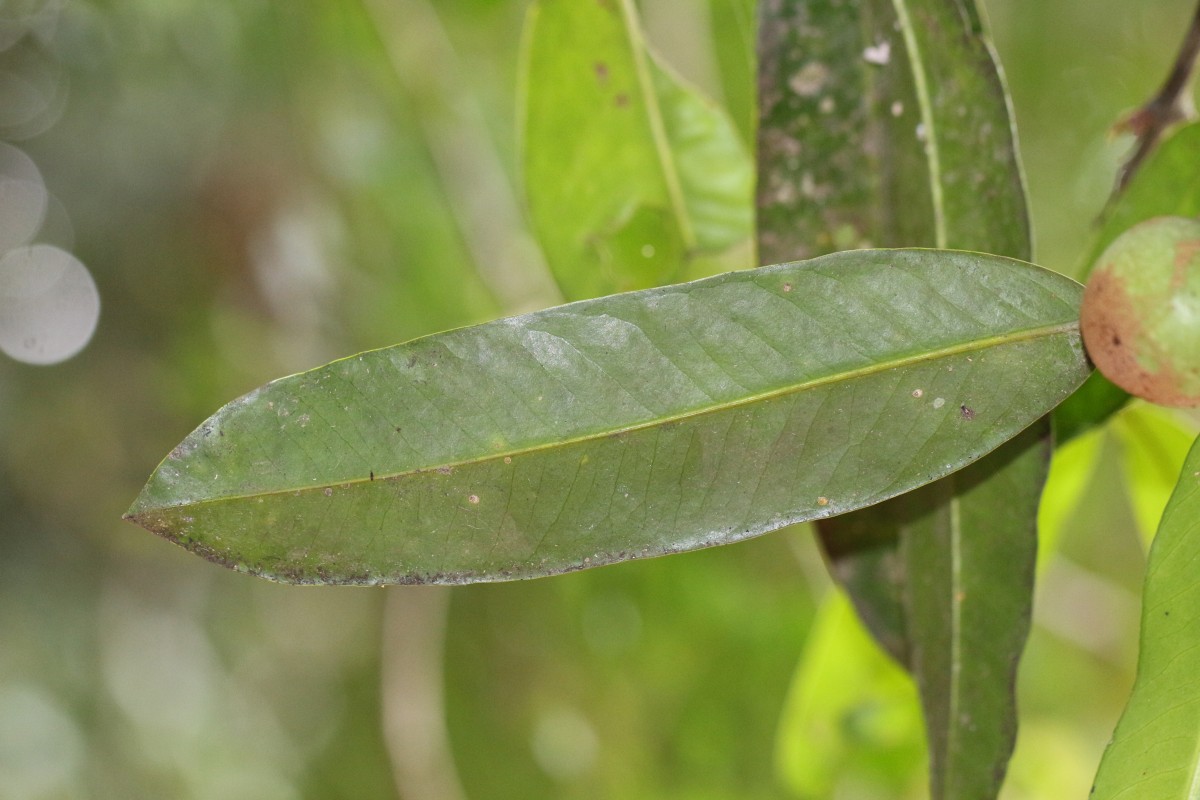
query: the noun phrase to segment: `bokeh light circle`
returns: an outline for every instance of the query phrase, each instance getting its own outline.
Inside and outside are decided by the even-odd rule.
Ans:
[[[15,249],[0,257],[0,351],[23,363],[42,365],[58,363],[78,353],[87,344],[94,332],[98,321],[100,303],[97,288],[88,269],[71,254],[57,247],[39,244]]]
[[[31,240],[42,226],[47,211],[48,197],[41,175],[35,164],[25,153],[9,144],[0,142],[0,254]]]

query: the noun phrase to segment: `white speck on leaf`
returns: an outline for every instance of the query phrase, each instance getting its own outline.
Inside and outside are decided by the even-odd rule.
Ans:
[[[934,409],[938,409],[942,408],[945,404],[945,398],[939,397],[934,400],[932,404]]]
[[[873,46],[869,46],[864,49],[862,55],[863,60],[871,64],[883,66],[888,64],[890,60],[890,42],[884,40]]]
[[[921,398],[923,395],[923,390],[919,388],[912,391],[912,397],[917,398]]]

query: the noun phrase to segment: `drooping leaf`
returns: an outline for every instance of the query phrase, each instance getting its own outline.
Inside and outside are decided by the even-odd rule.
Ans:
[[[974,3],[955,0],[866,1],[851,3],[768,0],[762,4],[759,63],[759,246],[768,261],[869,244],[951,246],[1028,258],[1031,243],[1023,187],[1005,92]],[[1015,722],[1014,669],[1026,635],[1031,604],[1037,498],[1047,469],[1046,422],[972,468],[972,473],[858,513],[820,522],[819,529],[833,574],[846,586],[860,614],[882,646],[917,673],[931,728],[934,797],[995,796],[1011,749]],[[962,546],[962,563],[973,569],[1002,549],[1007,554],[988,567],[1008,577],[999,581],[1001,615],[991,615],[982,595],[959,596],[954,581],[978,581],[978,575],[956,575],[939,559],[920,566],[913,558],[934,558],[906,545],[923,529],[940,530]],[[963,736],[962,718],[996,732],[996,736]],[[954,692],[963,704],[959,718],[946,714],[941,699]],[[1019,485],[1010,506],[1003,492]],[[920,583],[911,583],[914,568],[923,571]],[[999,635],[974,636],[974,627]],[[956,687],[946,682],[968,672]]]
[[[1107,210],[1095,239],[1081,261],[1077,273],[1083,281],[1109,244],[1123,232],[1138,223],[1159,216],[1198,216],[1200,212],[1200,122],[1194,122],[1180,128],[1164,140],[1143,164],[1130,183]],[[1092,374],[1081,388],[1054,412],[1055,436],[1059,442],[1065,441],[1106,420],[1128,402],[1129,394],[1113,384],[1097,371]]]
[[[352,357],[265,386],[216,412],[164,460],[130,510],[130,519],[213,560],[267,577],[296,582],[463,582],[530,577],[745,539],[795,522],[836,514],[886,499],[953,471],[999,446],[1068,395],[1087,373],[1078,335],[1078,284],[1022,262],[978,254],[912,250],[855,252],[583,302],[428,337]]]
[[[1017,725],[1013,696],[1017,666],[1029,631],[1037,544],[1035,525],[1039,500],[1049,464],[1050,438],[1044,427],[1032,428],[991,457],[894,502],[902,512],[900,541],[906,564],[905,603],[911,645],[910,666],[920,688],[931,755],[931,796],[937,798],[995,797],[1015,741]],[[938,503],[929,503],[929,496],[941,494]]]
[[[687,279],[690,259],[698,253],[719,251],[750,237],[752,229],[752,167],[739,134],[724,112],[659,64],[646,47],[631,0],[580,3],[567,0],[539,0],[530,7],[524,45],[522,96],[522,155],[527,198],[532,225],[558,283],[567,299],[579,299]]]
[[[835,588],[825,599],[815,619],[781,715],[776,748],[777,771],[794,796],[810,798],[842,796],[837,787],[853,764],[858,792],[880,797],[919,796],[925,777],[921,763],[925,750],[918,698],[911,677],[877,647],[856,616],[846,596]]]
[[[1109,800],[1113,798],[1153,798],[1157,800],[1193,800],[1200,791],[1200,693],[1196,690],[1200,669],[1200,573],[1200,439],[1188,455],[1151,547],[1144,587],[1138,673],[1129,701],[1101,762],[1091,796],[1092,800]]]

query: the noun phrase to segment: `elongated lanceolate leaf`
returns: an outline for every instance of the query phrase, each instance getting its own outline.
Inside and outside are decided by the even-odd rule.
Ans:
[[[1029,603],[1034,579],[1037,545],[1035,522],[1050,455],[1050,438],[1044,426],[1033,427],[986,459],[894,502],[902,532],[900,539],[906,570],[904,602],[911,641],[910,665],[921,692],[931,755],[931,796],[935,798],[995,797],[1018,731],[1013,697],[1016,670],[1030,627]]]
[[[581,3],[574,0],[538,0],[530,6],[524,46],[521,144],[526,191],[532,225],[563,295],[572,300],[688,279],[691,259],[699,253],[716,253],[751,237],[753,167],[737,130],[726,114],[659,63],[645,45],[632,0]]]
[[[1028,259],[1031,244],[1023,187],[1004,87],[984,35],[981,15],[973,0],[862,0],[848,3],[764,0],[760,35],[759,240],[763,255],[773,261],[864,244],[956,246]],[[870,509],[821,522],[818,527],[832,572],[846,587],[875,638],[913,672],[920,685],[930,734],[931,776],[934,798],[991,797],[997,793],[1016,733],[1015,669],[1028,629],[1031,605],[1037,500],[1047,469],[1046,421],[964,473]],[[988,584],[995,594],[962,590]]]
[[[1200,795],[1200,694],[1197,683],[1200,672],[1200,536],[1200,440],[1191,448],[1151,548],[1144,588],[1138,672],[1132,694],[1102,760],[1090,799],[1095,800],[1193,800]]]
[[[584,302],[428,337],[354,357],[267,385],[218,411],[165,459],[128,513],[134,521],[213,560],[264,576],[295,582],[461,582],[530,577],[739,540],[786,525],[875,503],[956,470],[1013,436],[1066,396],[1087,373],[1077,329],[1078,284],[1037,267],[999,257],[936,251],[856,252]]]

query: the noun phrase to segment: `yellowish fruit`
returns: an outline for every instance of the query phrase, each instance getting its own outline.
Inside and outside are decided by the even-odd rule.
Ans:
[[[1081,328],[1088,355],[1105,377],[1132,394],[1158,404],[1172,406],[1200,406],[1200,220],[1180,217],[1161,217],[1145,221],[1124,232],[1104,251],[1087,282],[1081,312]]]

